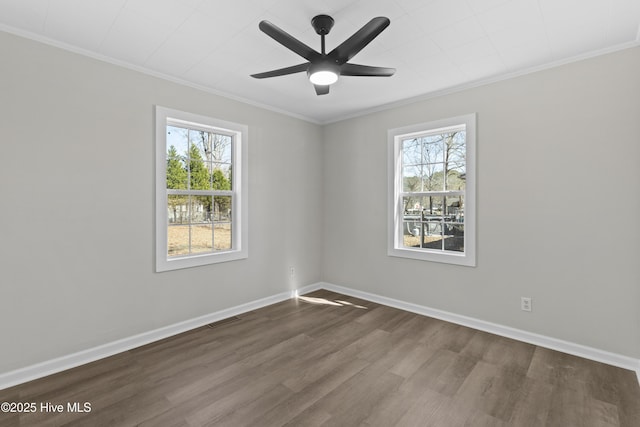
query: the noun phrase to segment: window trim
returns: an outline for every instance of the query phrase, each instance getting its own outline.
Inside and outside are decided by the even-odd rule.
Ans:
[[[388,256],[398,257],[475,267],[476,263],[476,149],[477,142],[476,129],[476,113],[462,115],[388,130]],[[437,133],[446,129],[464,125],[466,129],[466,160],[465,212],[464,253],[420,248],[407,248],[402,246],[403,230],[402,205],[402,156],[401,141],[410,136]]]
[[[248,126],[156,105],[155,109],[156,183],[156,202],[155,206],[156,236],[156,272],[162,272],[248,258],[248,175],[247,166]],[[228,251],[205,253],[170,258],[167,253],[168,235],[168,223],[166,178],[167,124],[180,124],[196,130],[214,131],[232,136],[232,177],[233,187],[231,191],[216,189],[216,193],[228,193],[233,195],[232,218],[232,249]]]

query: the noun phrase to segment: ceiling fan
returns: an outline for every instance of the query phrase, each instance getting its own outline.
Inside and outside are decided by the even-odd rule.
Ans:
[[[392,76],[395,72],[394,68],[379,67],[347,63],[352,58],[383,31],[391,23],[387,17],[378,17],[374,18],[341,44],[328,53],[325,52],[325,37],[330,31],[334,24],[334,19],[327,15],[317,15],[311,21],[312,26],[321,37],[321,52],[316,51],[265,19],[259,23],[259,29],[278,42],[308,61],[301,64],[261,73],[250,75],[259,79],[286,75],[306,71],[310,81],[314,86],[317,95],[323,95],[329,93],[329,87],[338,80],[338,76]]]

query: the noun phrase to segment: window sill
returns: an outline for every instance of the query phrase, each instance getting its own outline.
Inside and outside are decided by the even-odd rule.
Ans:
[[[474,257],[467,253],[444,252],[440,251],[432,251],[420,249],[398,248],[388,248],[388,256],[427,261],[474,267],[476,266],[476,261]]]
[[[162,272],[174,270],[201,266],[206,265],[239,260],[248,258],[248,254],[247,251],[237,250],[239,251],[229,251],[218,253],[209,253],[198,255],[190,255],[183,257],[179,257],[163,260],[158,260],[157,265],[156,272]]]

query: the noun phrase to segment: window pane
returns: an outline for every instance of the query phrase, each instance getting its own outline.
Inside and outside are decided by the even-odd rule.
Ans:
[[[231,190],[231,165],[223,163],[213,163],[212,182],[212,189],[217,190]]]
[[[444,201],[443,202],[443,197],[439,196],[434,196],[430,197],[424,197],[422,201],[423,211],[428,220],[432,217],[437,217],[438,220],[442,214]]]
[[[450,171],[456,171],[463,176],[466,172],[465,162],[463,161],[456,161],[449,159],[448,163],[447,164],[447,169]]]
[[[444,198],[440,196],[433,196],[431,197],[404,197],[403,232],[403,246],[410,248],[422,248],[442,250],[443,234],[443,214]]]
[[[421,156],[421,141],[415,138],[413,139],[402,140],[402,153],[403,165],[416,165],[422,163]]]
[[[451,251],[464,252],[464,224],[460,223],[445,223],[444,226],[445,239],[444,242],[444,249]]]
[[[185,157],[188,152],[188,142],[185,136],[186,134],[184,129],[167,126],[167,160],[166,181],[167,189],[187,189],[188,173],[186,167]]]
[[[214,166],[212,162],[206,161],[203,162],[204,166],[205,171],[206,169],[207,182],[208,184],[206,190],[211,190],[212,188],[212,181],[213,177],[212,175]]]
[[[181,195],[168,195],[168,218],[169,218],[167,242],[168,242],[168,256],[188,255],[190,251],[191,232],[189,207],[190,209],[190,197]]]
[[[195,144],[190,146],[189,155],[189,159],[190,189],[201,190],[210,190],[210,177],[206,162],[203,159],[200,149]]]
[[[211,222],[212,214],[212,196],[190,196],[190,215],[192,224],[201,224]]]
[[[446,197],[446,203],[445,220],[451,222],[464,222],[464,196],[460,196],[452,196]]]
[[[426,236],[436,235],[440,236],[442,233],[442,217],[438,215],[424,215],[424,229],[423,231]]]
[[[422,206],[421,202],[423,198],[419,197],[403,197],[403,211],[406,219],[412,219],[417,218],[419,219],[422,212]]]
[[[424,215],[428,220],[430,216],[434,216],[439,219],[443,214],[444,198],[441,196],[436,196],[414,197],[405,196],[403,199],[403,210],[406,219],[410,219],[414,216],[420,217],[420,215]],[[412,216],[411,218],[408,218],[407,215]]]
[[[213,161],[212,149],[213,141],[213,134],[209,132],[201,130],[190,130],[191,140],[192,145],[197,149],[201,159],[206,162],[210,162]]]
[[[423,215],[424,221],[422,230],[423,234],[421,239],[422,243],[421,247],[429,249],[442,250],[442,236],[443,226],[442,228],[443,215],[444,197],[441,196],[423,197]]]
[[[169,224],[188,224],[188,196],[178,195],[167,195],[168,213],[167,217]]]
[[[403,192],[411,192],[422,191],[421,184],[421,170],[420,166],[409,166],[403,168]]]
[[[423,191],[444,191],[444,166],[441,162],[436,164],[425,164],[422,171],[423,173]]]
[[[231,163],[232,157],[232,137],[225,135],[216,135],[217,146],[214,150],[214,156],[213,160],[227,163]]]
[[[403,245],[406,247],[420,247],[420,239],[422,223],[420,222],[419,218],[414,221],[408,220],[412,218],[405,216],[406,221],[403,222]]]
[[[448,154],[447,158],[450,163],[456,163],[465,164],[465,156],[466,146],[463,140],[459,142],[457,137],[454,137],[452,141],[451,145],[448,146]]]
[[[211,224],[200,223],[198,224],[193,224],[191,227],[191,253],[195,253],[212,252],[212,228]]]
[[[231,223],[215,223],[214,228],[214,250],[228,250],[232,249],[232,230]]]
[[[231,221],[232,196],[214,196],[214,206],[213,204],[214,213],[213,218],[214,222],[227,222]]]
[[[168,256],[172,256],[185,255],[189,254],[189,237],[190,229],[189,225],[176,225],[168,224]]]
[[[167,139],[166,144],[168,153],[172,146],[176,149],[178,155],[183,159],[188,156],[189,146],[188,148],[187,130],[182,128],[167,125]]]
[[[191,253],[211,252],[213,246],[212,223],[212,196],[191,196]]]
[[[443,139],[442,135],[436,135],[423,138],[422,151],[422,163],[440,163],[444,161],[443,150]]]
[[[442,227],[441,221],[433,220],[424,224],[424,234],[422,240],[422,247],[428,249],[442,250],[442,245],[443,237],[441,233]]]
[[[449,169],[447,173],[447,179],[445,185],[445,190],[464,190],[466,187],[466,175],[464,172],[464,168],[460,168],[462,169],[462,173],[457,169]]]
[[[184,160],[181,156],[178,155],[174,147],[171,148],[168,154],[166,176],[166,189],[186,189],[188,181],[188,174]]]
[[[232,196],[214,196],[214,250],[228,250],[232,249],[232,234],[231,219],[232,215],[231,211],[232,205]]]

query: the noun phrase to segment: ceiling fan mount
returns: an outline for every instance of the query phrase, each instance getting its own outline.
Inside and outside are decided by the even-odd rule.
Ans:
[[[329,34],[329,33],[333,26],[335,21],[331,16],[325,15],[318,15],[311,19],[311,23],[317,34],[323,36]]]
[[[261,73],[251,75],[252,77],[260,79],[297,73],[306,71],[309,79],[313,84],[317,95],[323,95],[329,93],[329,87],[338,80],[338,76],[374,76],[385,77],[392,76],[395,72],[395,68],[378,67],[355,64],[347,62],[352,58],[382,32],[390,24],[390,20],[385,17],[374,18],[341,44],[327,54],[325,50],[325,37],[331,30],[334,24],[334,19],[327,15],[317,15],[310,21],[317,34],[321,36],[321,52],[316,51],[265,19],[259,23],[259,29],[276,41],[308,61],[301,64]]]

